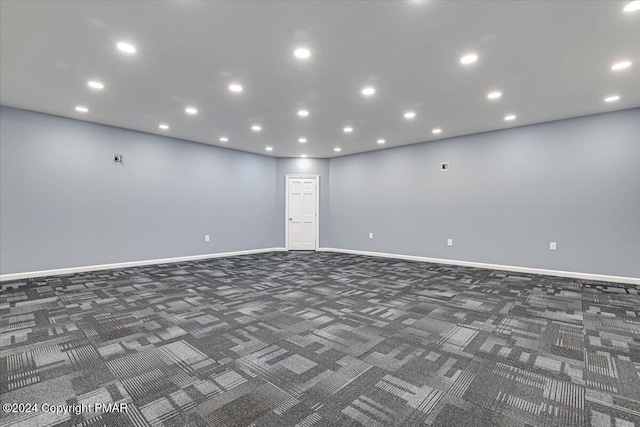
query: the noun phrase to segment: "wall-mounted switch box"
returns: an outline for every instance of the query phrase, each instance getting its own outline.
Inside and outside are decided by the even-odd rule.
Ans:
[[[550,242],[550,250],[552,251],[556,251],[556,242]]]
[[[369,236],[369,239],[373,239],[374,237],[374,235],[371,231],[368,236]]]
[[[210,242],[210,235],[205,235],[205,236],[204,238],[205,242]]]
[[[451,247],[452,245],[453,247],[453,239],[447,239],[447,246]]]
[[[449,164],[448,162],[444,162],[442,163],[441,164],[441,171],[448,171],[449,169]]]

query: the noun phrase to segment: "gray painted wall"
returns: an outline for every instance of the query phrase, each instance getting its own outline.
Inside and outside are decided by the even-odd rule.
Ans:
[[[640,109],[629,110],[432,142],[333,159],[277,159],[163,137],[0,106],[0,274],[284,246],[285,175],[297,173],[320,174],[320,246],[600,274],[640,277]],[[113,153],[125,154],[125,166],[113,166]],[[439,172],[441,161],[450,161],[450,172]],[[549,240],[558,242],[557,252],[549,251]],[[446,238],[454,238],[454,247],[446,247]],[[212,241],[205,244],[203,236],[210,233]],[[375,232],[375,239],[368,240],[367,233]]]
[[[640,277],[640,109],[629,110],[486,133],[332,159],[330,163],[330,235],[323,245],[330,247],[600,274]],[[450,162],[450,172],[440,172],[440,162]],[[557,252],[549,251],[549,241],[557,241]],[[448,237],[454,240],[454,247],[446,247]],[[374,232],[374,240],[368,240],[367,232]]]
[[[276,191],[277,197],[276,201],[277,211],[277,233],[279,237],[278,246],[285,247],[285,230],[286,174],[306,174],[319,175],[320,179],[320,195],[319,199],[320,209],[320,247],[327,247],[330,223],[329,220],[330,198],[329,159],[277,158]]]
[[[9,108],[0,107],[0,273],[5,274],[70,267],[193,255],[281,246],[281,233],[275,229],[276,199],[276,159],[148,134]],[[125,166],[114,166],[112,157],[115,152],[124,154]],[[211,234],[211,243],[204,243],[204,234]]]

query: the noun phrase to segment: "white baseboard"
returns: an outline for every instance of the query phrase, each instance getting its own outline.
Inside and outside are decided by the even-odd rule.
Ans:
[[[381,257],[433,263],[464,266],[478,268],[490,269],[533,274],[565,277],[579,279],[620,283],[640,285],[640,278],[605,275],[544,269],[493,264],[465,261],[443,259],[406,255],[364,251],[358,250],[331,248],[320,248],[319,251]]]
[[[130,267],[190,261],[224,257],[228,257],[269,252],[284,251],[287,249],[278,247],[276,248],[268,248],[247,250],[239,251],[189,256],[160,259],[156,259],[97,265],[76,267],[28,272],[0,275],[0,282],[47,276],[62,275],[84,272],[125,268]]]
[[[334,248],[319,248],[318,251],[331,252],[417,261],[497,270],[580,279],[640,285],[640,278],[605,275],[523,267],[444,259],[407,255]],[[0,282],[18,280],[39,277],[70,274],[84,272],[123,268],[149,265],[181,262],[262,253],[280,251],[284,251],[288,249],[281,247],[239,251],[169,258],[87,266],[0,275]]]

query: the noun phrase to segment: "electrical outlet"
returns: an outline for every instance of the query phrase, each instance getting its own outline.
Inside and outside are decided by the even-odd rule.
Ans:
[[[369,239],[373,239],[374,237],[374,235],[371,231],[369,234]]]
[[[204,238],[205,242],[210,242],[210,235],[205,235],[205,236]]]
[[[550,242],[550,250],[552,251],[556,251],[556,242]]]
[[[121,154],[114,154],[114,164],[118,165],[122,165],[123,163],[123,155]]]
[[[453,239],[447,239],[447,246],[451,247],[452,245],[453,247]]]
[[[441,164],[441,171],[448,171],[449,169],[449,164],[448,162],[444,162],[442,163]]]

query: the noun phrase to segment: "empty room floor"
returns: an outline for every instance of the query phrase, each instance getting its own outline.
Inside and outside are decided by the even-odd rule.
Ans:
[[[640,286],[635,286],[341,254],[276,252],[264,254],[95,272],[2,283],[0,362],[1,403],[69,404],[126,403],[126,412],[59,414],[47,412],[1,414],[0,426],[70,424],[91,420],[91,425],[246,426],[371,426],[420,425],[457,426],[490,425],[517,426],[640,425]]]

